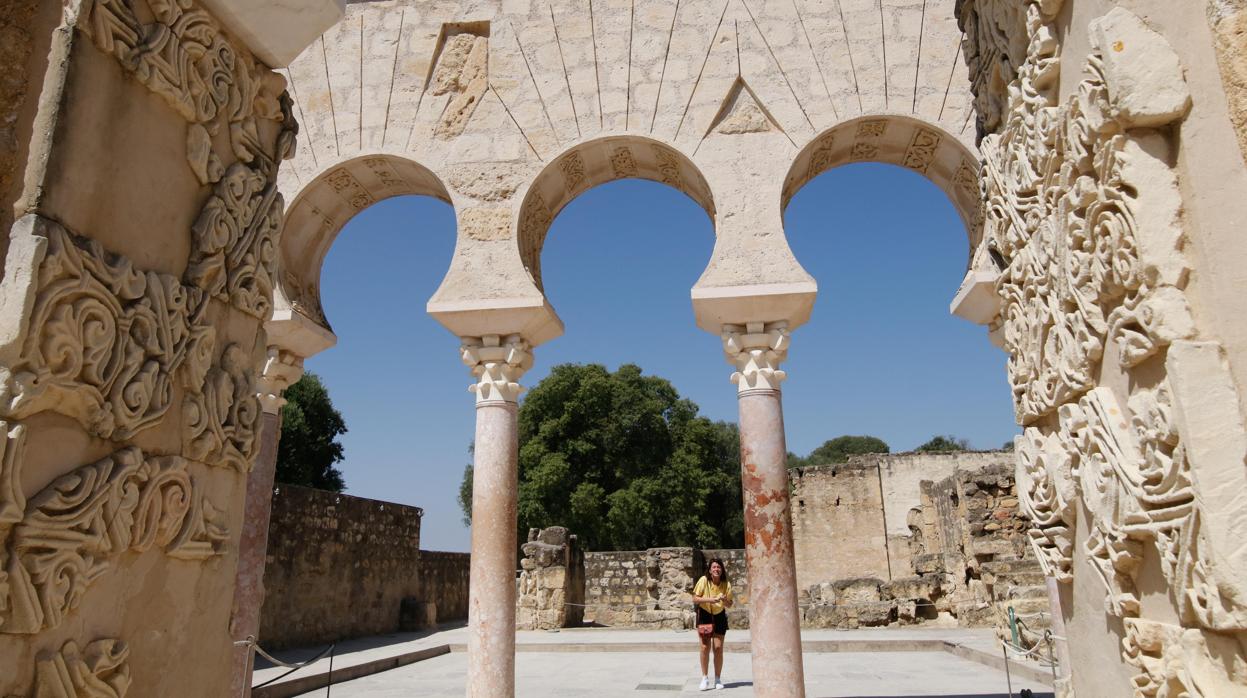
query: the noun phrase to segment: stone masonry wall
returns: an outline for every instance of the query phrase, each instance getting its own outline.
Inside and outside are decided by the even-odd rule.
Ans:
[[[691,548],[657,548],[641,551],[585,552],[585,587],[586,607],[585,622],[620,627],[692,628],[694,614],[689,595],[697,579],[704,574],[708,561],[717,557],[722,559],[727,567],[733,587],[736,604],[729,612],[729,622],[732,628],[747,628],[749,591],[744,549],[699,550]]]
[[[910,512],[921,504],[921,481],[945,479],[958,469],[972,471],[991,466],[1012,464],[1012,456],[1006,452],[979,452],[872,454],[852,457],[844,464],[818,465],[795,469],[790,476],[792,487],[794,544],[799,588],[805,589],[816,583],[866,576],[890,579],[910,574]]]
[[[420,601],[434,605],[435,618],[437,622],[463,620],[467,618],[470,562],[470,553],[430,551],[421,550],[419,555],[418,576],[420,583]]]
[[[344,639],[392,632],[438,620],[466,617],[468,554],[420,552],[419,548],[422,509],[291,485],[280,485],[274,495],[264,580],[265,596],[261,618],[260,641],[267,649],[322,644]]]

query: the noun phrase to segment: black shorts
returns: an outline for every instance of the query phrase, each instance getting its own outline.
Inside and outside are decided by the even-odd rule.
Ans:
[[[726,611],[716,614],[712,614],[697,606],[697,624],[701,625],[713,623],[714,627],[713,635],[724,636],[728,629],[728,621]]]

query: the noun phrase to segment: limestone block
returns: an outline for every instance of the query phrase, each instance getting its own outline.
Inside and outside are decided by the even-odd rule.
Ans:
[[[882,584],[881,579],[866,577],[836,581],[832,584],[835,594],[835,603],[840,604],[853,604],[865,602],[877,602],[881,600],[880,588]]]
[[[1165,39],[1146,25],[1136,14],[1118,6],[1090,24],[1092,44],[1101,53],[1113,116],[1129,127],[1148,127],[1164,125],[1185,114],[1190,105],[1191,95],[1184,78],[1180,59]]]

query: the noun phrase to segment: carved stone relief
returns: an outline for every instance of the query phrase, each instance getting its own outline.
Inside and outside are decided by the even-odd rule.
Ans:
[[[612,169],[616,178],[623,178],[636,177],[638,173],[638,169],[633,155],[629,146],[618,146],[613,150],[610,158]]]
[[[935,154],[942,140],[941,136],[938,132],[918,126],[915,131],[905,154],[903,162],[904,166],[924,174],[935,158]]]
[[[115,440],[126,439],[159,421],[170,408],[175,373],[186,363],[191,374],[207,371],[202,359],[212,353],[213,331],[201,321],[205,305],[200,290],[184,286],[174,277],[136,269],[128,260],[105,252],[97,243],[73,236],[56,223],[29,215],[14,227],[27,229],[13,244],[36,248],[35,273],[7,287],[4,292],[26,297],[31,309],[27,325],[34,329],[14,338],[0,352],[6,357],[0,394],[0,408],[9,417],[19,418],[51,409],[76,419],[94,435]]]
[[[569,193],[577,193],[584,187],[586,180],[585,162],[578,151],[571,151],[559,160],[559,167],[564,180],[564,185]]]
[[[255,382],[253,357],[236,344],[231,344],[223,351],[219,364],[209,370],[200,390],[188,390],[183,403],[183,448],[186,456],[195,460],[232,467],[243,472],[249,471],[258,445],[257,436],[260,414],[260,405],[253,386]]]
[[[1154,372],[1173,347],[1196,334],[1184,290],[1189,270],[1183,254],[1181,195],[1169,161],[1176,144],[1167,126],[1183,118],[1190,101],[1179,60],[1166,41],[1132,13],[1118,7],[1090,24],[1091,46],[1084,77],[1071,99],[1056,103],[1059,46],[1051,23],[1062,2],[1037,0],[1021,3],[967,0],[959,4],[979,113],[985,196],[984,243],[1005,266],[998,284],[1004,341],[1018,421],[1028,427],[1017,442],[1019,498],[1033,525],[1028,536],[1047,574],[1067,583],[1076,574],[1098,577],[1105,590],[1105,611],[1124,620],[1123,659],[1138,671],[1133,680],[1136,696],[1214,696],[1243,692],[1247,674],[1222,660],[1243,655],[1242,638],[1214,634],[1247,630],[1245,602],[1215,567],[1186,444],[1178,427],[1170,374]],[[1144,618],[1137,574],[1149,558],[1157,561],[1181,625]],[[1123,394],[1098,384],[1109,351],[1122,372],[1152,366],[1147,380],[1134,380]],[[1088,532],[1080,551],[1073,548],[1076,522]],[[969,191],[969,176],[958,175],[959,186]]]
[[[10,529],[5,545],[6,580],[4,601],[0,605],[0,632],[28,634],[59,626],[66,614],[78,606],[88,586],[111,568],[123,552],[162,548],[168,556],[189,560],[200,560],[221,554],[228,536],[220,510],[206,499],[188,472],[188,461],[178,456],[145,456],[137,447],[128,447],[55,480],[25,503],[25,515]],[[9,441],[9,448],[20,447],[20,442]]]
[[[188,121],[187,162],[202,184],[217,182],[225,173],[221,155],[213,148],[213,138],[222,128],[226,129],[232,155],[247,163],[264,154],[256,119],[281,119],[278,99],[285,86],[284,79],[235,49],[221,32],[219,26],[205,10],[186,0],[93,0],[85,3],[79,25],[102,51],[113,55],[124,67]],[[134,6],[141,1],[155,21],[144,24]]]
[[[670,149],[663,146],[655,145],[651,147],[655,157],[661,182],[682,191],[685,189],[680,171],[680,160],[678,155]]]
[[[125,698],[132,683],[128,664],[129,649],[124,642],[112,638],[93,641],[81,650],[75,641],[67,641],[58,652],[41,653],[37,659],[36,680],[33,698]]]
[[[488,85],[488,25],[483,23],[449,24],[443,27],[437,50],[433,58],[429,84],[426,89],[432,96],[451,95],[450,100],[446,105],[434,129],[434,138],[449,140],[460,135],[483,97]]]

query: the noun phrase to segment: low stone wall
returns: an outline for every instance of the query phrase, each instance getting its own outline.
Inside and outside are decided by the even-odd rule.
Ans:
[[[695,617],[689,595],[697,579],[705,573],[707,561],[717,557],[723,559],[732,581],[736,603],[729,613],[730,627],[748,628],[748,584],[744,550],[701,550],[690,548],[656,548],[642,551],[586,552],[585,557],[585,591],[586,605],[585,622],[618,627],[691,628]]]
[[[265,597],[261,614],[260,642],[268,649],[313,645],[419,627],[432,622],[467,617],[468,554],[419,551],[422,509],[292,485],[281,485],[275,488],[264,578]]]

